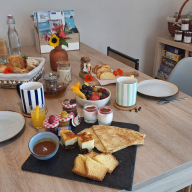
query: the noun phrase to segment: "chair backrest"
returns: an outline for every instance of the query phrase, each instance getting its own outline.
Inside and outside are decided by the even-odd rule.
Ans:
[[[139,70],[139,59],[135,59],[129,56],[119,52],[120,51],[117,51],[109,47],[107,47],[107,55],[127,65],[137,70]]]
[[[184,92],[184,93],[189,95],[192,96],[192,57],[188,57],[179,61],[175,67],[172,71],[168,79],[168,81],[173,83],[177,85],[179,87],[180,91]]]

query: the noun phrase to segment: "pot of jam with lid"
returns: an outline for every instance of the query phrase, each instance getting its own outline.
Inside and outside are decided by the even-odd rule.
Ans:
[[[185,31],[184,33],[184,37],[183,42],[186,43],[191,43],[192,37],[192,32],[188,31]]]
[[[62,103],[63,111],[67,111],[65,112],[69,113],[73,112],[75,115],[76,117],[77,115],[77,110],[76,103],[76,99],[72,99],[68,100],[70,99],[65,99]]]

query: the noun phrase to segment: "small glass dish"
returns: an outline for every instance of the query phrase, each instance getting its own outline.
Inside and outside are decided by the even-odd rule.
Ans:
[[[91,104],[85,104],[83,110],[84,121],[87,123],[92,123],[92,124],[96,122],[97,121],[98,109],[97,105]]]
[[[99,108],[98,111],[98,121],[99,125],[107,125],[107,126],[111,125],[111,123],[113,119],[113,112],[111,107],[107,106],[103,106]]]

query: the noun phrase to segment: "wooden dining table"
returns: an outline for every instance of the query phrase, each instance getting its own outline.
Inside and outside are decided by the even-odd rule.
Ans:
[[[184,93],[180,92],[175,96],[178,98],[187,97],[187,100],[170,103],[162,105],[158,105],[158,99],[137,94],[137,106],[142,108],[139,112],[131,111],[125,111],[117,109],[113,106],[116,96],[116,84],[105,85],[111,92],[111,98],[108,104],[112,107],[114,114],[113,120],[115,121],[136,124],[140,126],[140,133],[146,134],[145,144],[137,147],[137,151],[132,191],[137,192],[150,192],[177,191],[192,184],[192,98]],[[11,139],[0,143],[0,192],[10,192],[14,191],[23,192],[31,191],[35,192],[44,191],[65,191],[69,192],[78,191],[87,191],[108,192],[119,191],[114,189],[66,179],[28,172],[21,170],[21,167],[30,154],[28,147],[28,143],[31,137],[38,132],[32,125],[30,118],[25,118],[25,127],[20,133]],[[83,79],[79,77],[80,65],[80,58],[85,55],[89,56],[93,67],[98,64],[109,64],[112,69],[121,68],[123,71],[130,72],[135,70],[118,61],[80,42],[80,50],[72,51],[68,51],[69,60],[72,67],[72,81],[69,85],[73,85],[79,81],[82,85]],[[15,89],[4,89],[0,88],[0,111],[12,110],[21,113],[21,101]],[[46,99],[45,102],[48,110],[46,117],[60,112],[62,108],[61,103],[66,98],[74,98],[73,92],[69,90],[64,96],[57,99]],[[49,53],[45,54],[39,54],[34,47],[22,47],[22,55],[27,55],[31,57],[45,57],[44,74],[51,72],[49,60]],[[139,71],[138,82],[153,78]],[[78,112],[82,113],[82,106],[77,104]]]

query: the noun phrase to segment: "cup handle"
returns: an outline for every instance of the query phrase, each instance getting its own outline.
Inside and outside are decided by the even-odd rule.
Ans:
[[[20,85],[23,83],[19,83],[16,85],[16,89],[19,96],[21,99],[20,90]]]

